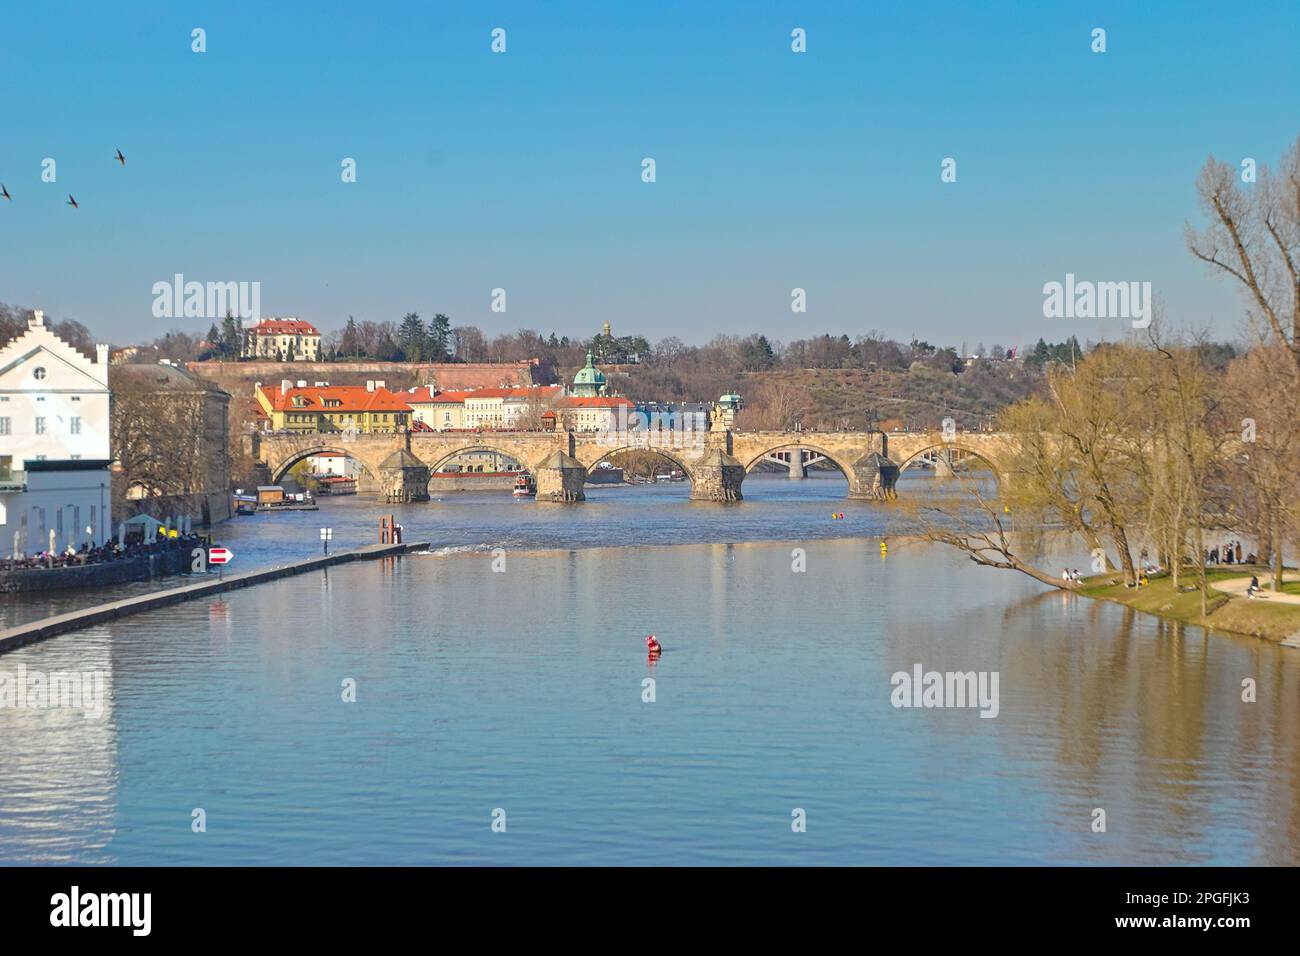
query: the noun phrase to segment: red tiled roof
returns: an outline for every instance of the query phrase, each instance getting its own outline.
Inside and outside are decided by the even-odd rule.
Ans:
[[[634,403],[625,397],[610,397],[606,396],[588,397],[571,396],[559,399],[558,405],[569,408],[615,408],[620,407],[635,408]]]
[[[250,330],[259,335],[268,334],[290,334],[319,335],[318,330],[308,322],[301,320],[266,319],[259,322]]]
[[[470,392],[462,391],[439,391],[428,386],[420,386],[411,391],[401,393],[406,401],[413,404],[446,403],[461,403]]]
[[[373,392],[362,386],[334,386],[291,388],[282,394],[280,387],[263,385],[261,389],[275,411],[385,412],[412,412],[410,406],[398,396],[384,388],[376,388]],[[338,405],[325,406],[326,399],[339,401]],[[303,399],[303,403],[294,404],[295,397]]]

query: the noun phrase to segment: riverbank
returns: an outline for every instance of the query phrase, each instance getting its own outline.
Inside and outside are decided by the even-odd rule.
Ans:
[[[1252,574],[1257,575],[1262,583],[1271,582],[1271,570],[1265,567],[1244,566],[1235,570],[1216,569],[1207,574],[1210,587],[1208,614],[1202,616],[1200,594],[1197,590],[1175,591],[1170,576],[1151,577],[1147,586],[1135,589],[1125,587],[1120,576],[1113,572],[1087,577],[1076,593],[1121,604],[1143,612],[1216,631],[1281,643],[1300,635],[1300,603],[1273,599],[1289,597],[1284,593],[1277,595],[1266,589],[1255,600],[1245,597],[1244,592]],[[1193,573],[1187,573],[1180,578],[1184,589],[1196,581]]]
[[[225,574],[197,583],[135,596],[45,618],[0,631],[0,655],[20,647],[72,631],[159,608],[343,563],[400,555],[412,551],[428,550],[428,542],[407,544],[377,544],[273,567],[234,574]]]

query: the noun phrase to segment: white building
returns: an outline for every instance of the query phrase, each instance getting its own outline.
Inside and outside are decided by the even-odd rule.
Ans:
[[[29,329],[0,350],[0,554],[32,555],[49,549],[53,531],[55,547],[61,551],[88,542],[98,546],[111,536],[110,424],[107,345],[97,345],[94,363],[52,333],[39,309],[29,321]]]
[[[563,390],[560,386],[532,386],[530,387],[478,389],[464,393],[463,427],[467,429],[507,430],[539,426],[541,416],[561,397]]]
[[[319,360],[321,336],[318,330],[311,324],[295,317],[272,317],[258,321],[245,329],[241,357],[248,358],[277,359],[283,361],[296,361],[315,362]]]
[[[458,430],[464,428],[465,398],[472,393],[465,391],[438,391],[428,386],[421,386],[412,388],[401,396],[413,410],[413,421],[421,423],[436,431]]]

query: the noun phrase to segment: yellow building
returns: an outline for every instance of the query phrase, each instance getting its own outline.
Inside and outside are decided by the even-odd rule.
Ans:
[[[412,408],[397,395],[374,383],[363,386],[332,386],[294,387],[292,382],[284,380],[279,387],[256,385],[255,396],[269,429],[275,431],[318,433],[350,432],[365,433],[395,432],[408,428],[412,421]]]

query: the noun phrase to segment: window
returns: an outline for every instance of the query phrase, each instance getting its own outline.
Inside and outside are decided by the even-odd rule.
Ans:
[[[46,369],[43,367],[36,367],[33,372],[33,377],[38,380],[44,380],[46,377]]]
[[[81,401],[81,396],[71,396],[70,400],[74,402],[78,402]]]
[[[70,434],[75,435],[81,434],[81,418],[78,416],[74,416],[70,418]]]
[[[6,416],[7,417],[0,417],[0,435],[11,435],[11,418]]]
[[[39,416],[35,418],[35,434],[40,435],[45,434],[45,418]]]

